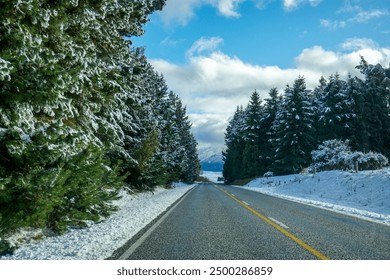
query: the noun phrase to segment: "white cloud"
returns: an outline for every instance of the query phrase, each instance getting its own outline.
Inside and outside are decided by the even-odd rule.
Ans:
[[[260,9],[264,9],[265,7],[271,3],[277,1],[275,0],[252,0],[255,4],[256,8]]]
[[[212,37],[210,38],[202,37],[193,44],[191,48],[187,51],[187,55],[191,57],[195,54],[200,54],[205,51],[213,51],[217,49],[223,42],[224,40],[220,37]]]
[[[221,145],[224,141],[224,133],[226,129],[226,124],[227,126],[229,116],[225,115],[217,114],[188,114],[191,120],[193,125],[192,130],[200,146],[223,146]]]
[[[292,10],[296,8],[300,5],[304,3],[308,3],[313,7],[315,7],[319,5],[322,1],[323,0],[283,0],[283,7],[287,10]]]
[[[163,73],[169,88],[179,94],[187,108],[194,126],[194,132],[201,144],[212,143],[221,141],[229,117],[231,117],[238,105],[246,105],[252,92],[256,89],[260,93],[262,98],[267,98],[267,93],[273,87],[277,87],[282,93],[287,83],[291,85],[299,75],[304,75],[308,88],[313,88],[318,85],[318,81],[321,76],[327,77],[337,72],[345,79],[349,73],[356,75],[360,74],[354,67],[359,64],[361,55],[371,64],[379,63],[387,66],[390,62],[390,48],[384,48],[368,38],[351,38],[341,44],[339,52],[327,50],[320,46],[315,46],[303,50],[295,59],[295,67],[283,69],[277,66],[262,66],[246,63],[237,57],[227,55],[217,49],[223,41],[221,37],[208,38],[202,38],[194,43],[192,50],[187,52],[189,56],[186,65],[177,65],[161,59],[150,61],[156,70]],[[205,54],[205,49],[211,53]]]
[[[176,22],[182,25],[187,24],[190,19],[194,16],[194,10],[198,7],[203,4],[204,0],[185,0],[187,1],[179,0],[167,0],[162,12],[158,12],[162,19],[165,24],[169,24],[173,22]]]
[[[365,23],[374,18],[377,18],[389,15],[389,12],[384,10],[372,10],[370,11],[361,11],[358,13],[357,13],[355,17],[350,20],[353,21],[360,23]]]
[[[344,4],[343,7],[338,10],[337,13],[353,13],[361,11],[362,9],[357,3],[357,1],[345,0],[344,0]]]
[[[378,44],[374,41],[372,39],[364,38],[360,38],[354,37],[356,38],[350,38],[341,44],[341,47],[345,50],[354,50],[369,49],[378,49]]]
[[[173,47],[178,45],[180,43],[184,41],[184,39],[178,40],[171,39],[168,35],[168,37],[164,38],[165,39],[161,41],[160,44],[164,46],[169,46]]]
[[[342,28],[345,28],[347,24],[345,21],[334,21],[323,19],[321,19],[320,22],[321,26],[322,26],[330,30],[334,30]]]
[[[173,23],[177,23],[181,25],[186,25],[195,15],[195,10],[204,5],[210,5],[216,8],[219,14],[223,16],[236,18],[241,16],[238,10],[239,6],[247,0],[167,0],[165,6],[161,12],[159,13],[163,21],[166,25]],[[313,7],[317,6],[324,0],[281,0],[283,7],[287,10],[292,10],[304,3],[309,3]],[[277,0],[251,0],[257,8],[262,9],[272,2]]]
[[[309,48],[303,50],[299,56],[297,56],[295,60],[297,69],[305,73],[311,77],[320,74],[326,77],[333,73],[338,72],[342,77],[346,78],[349,73],[353,75],[359,75],[359,71],[354,67],[360,63],[360,57],[363,56],[368,63],[375,64],[379,63],[383,65],[388,65],[390,61],[389,48],[380,48],[377,43],[370,39],[364,38],[351,38],[348,39],[340,45],[342,51],[338,52],[326,50],[320,46],[316,46]]]
[[[301,0],[283,0],[283,5],[285,9],[290,10],[295,8],[303,1]]]
[[[318,6],[322,1],[323,0],[309,0],[310,5],[314,7]]]
[[[238,17],[241,15],[235,10],[237,9],[239,4],[245,1],[246,0],[220,0],[216,1],[213,1],[216,6],[221,14],[228,17]]]
[[[353,5],[348,2],[344,7],[337,12],[338,14],[343,13],[354,14],[343,20],[337,20],[321,19],[320,24],[324,27],[330,30],[334,30],[346,27],[346,25],[360,23],[358,24],[366,23],[373,19],[382,17],[390,15],[389,10],[381,10],[375,9],[369,10],[365,10],[361,7],[357,5]]]
[[[170,24],[173,22],[178,23],[182,25],[186,25],[195,15],[195,10],[201,6],[206,5],[210,5],[215,7],[222,16],[229,17],[239,17],[240,15],[237,11],[240,4],[247,0],[167,0],[165,6],[161,12],[159,13],[162,19],[165,24]]]

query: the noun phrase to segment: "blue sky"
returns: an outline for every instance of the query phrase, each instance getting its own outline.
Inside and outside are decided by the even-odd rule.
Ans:
[[[292,84],[297,75],[304,75],[309,89],[315,87],[321,75],[327,77],[336,71],[345,77],[350,73],[359,75],[354,68],[358,63],[362,54],[369,63],[380,63],[388,67],[390,60],[390,0],[268,0],[168,0],[162,12],[153,13],[146,27],[144,37],[133,38],[134,46],[145,46],[148,59],[158,72],[163,73],[169,88],[179,95],[187,107],[187,111],[193,124],[193,131],[201,147],[206,146],[222,146],[224,130],[237,105],[246,105],[251,94],[256,89],[264,99],[271,87],[277,87],[282,94],[285,84]]]

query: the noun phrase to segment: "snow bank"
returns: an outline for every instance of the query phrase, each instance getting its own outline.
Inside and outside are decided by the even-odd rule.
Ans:
[[[250,190],[259,192],[324,208],[356,216],[378,222],[390,225],[390,168],[373,171],[362,171],[358,173],[353,173],[341,171],[326,171],[315,174],[303,175],[292,175],[267,178],[260,178],[250,182],[244,188]]]
[[[140,230],[148,224],[192,187],[194,185],[185,185],[181,184],[170,190],[162,189],[158,189],[153,193],[142,193],[135,195],[129,195],[124,192],[121,199],[115,202],[120,210],[101,223],[91,225],[89,228],[81,229],[70,229],[64,235],[51,237],[25,245],[16,250],[13,255],[4,256],[0,259],[45,260],[49,259],[54,260],[87,260],[104,259],[110,257],[114,251],[123,245],[130,239]]]

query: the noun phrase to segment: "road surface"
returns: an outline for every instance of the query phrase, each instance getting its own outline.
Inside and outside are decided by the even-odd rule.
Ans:
[[[210,184],[200,184],[195,187],[173,208],[122,255],[123,259],[182,259],[204,259],[208,260],[217,259],[227,260],[240,259],[275,259],[279,260],[310,259],[390,259],[390,227],[306,205],[230,186]]]

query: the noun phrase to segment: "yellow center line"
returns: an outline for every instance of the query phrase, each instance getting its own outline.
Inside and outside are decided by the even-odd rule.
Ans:
[[[224,190],[214,185],[215,187],[224,193],[237,202],[245,208],[264,221],[294,241],[319,259],[324,260],[329,260],[330,258],[326,256],[309,245],[294,235],[289,232],[285,229],[263,215],[258,212],[254,209],[248,205],[247,205],[237,198]]]

